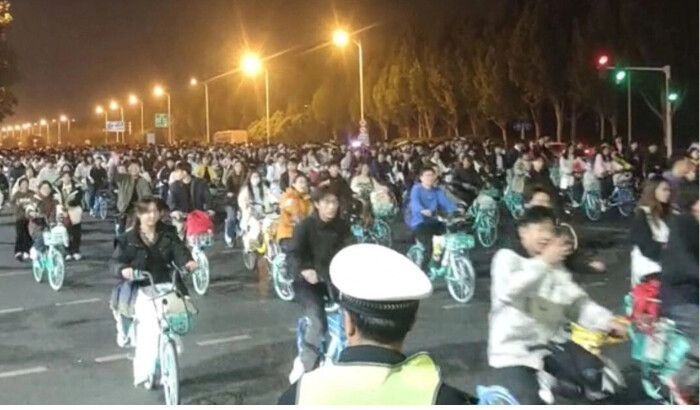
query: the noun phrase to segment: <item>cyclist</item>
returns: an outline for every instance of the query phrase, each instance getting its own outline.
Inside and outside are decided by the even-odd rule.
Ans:
[[[291,273],[295,278],[293,285],[297,302],[302,306],[305,316],[311,320],[304,336],[304,342],[300,356],[295,359],[289,382],[294,382],[304,373],[315,369],[319,362],[319,350],[322,338],[326,331],[325,299],[330,298],[328,291],[332,285],[329,275],[329,266],[332,258],[345,244],[350,238],[349,226],[340,217],[338,211],[339,205],[337,196],[329,186],[317,188],[313,193],[314,212],[295,226],[288,250],[288,265]]]
[[[173,220],[173,222],[182,238],[182,218],[186,217],[189,213],[196,210],[206,212],[213,214],[213,205],[210,192],[206,181],[191,174],[191,165],[187,162],[181,161],[176,164],[171,176],[171,181],[169,189],[168,202]]]
[[[101,191],[108,188],[107,170],[103,166],[104,162],[104,158],[98,154],[94,159],[94,165],[90,170],[88,176],[88,188],[90,192],[89,197],[89,206],[91,215],[96,215],[95,206],[96,200],[96,196]]]
[[[588,328],[624,335],[628,329],[615,321],[612,313],[591,300],[585,292],[571,279],[571,273],[561,264],[571,249],[562,237],[555,237],[555,216],[549,208],[535,207],[526,210],[518,222],[519,245],[514,249],[500,249],[493,258],[491,268],[491,308],[489,320],[488,360],[490,366],[495,368],[501,384],[509,390],[521,404],[544,404],[538,393],[539,389],[537,371],[544,368],[550,374],[561,374],[561,369],[556,367],[553,363],[567,363],[571,368],[575,368],[575,360],[584,360],[588,363],[599,363],[599,359],[570,343],[564,344],[567,348],[562,353],[548,356],[545,350],[531,350],[532,346],[545,344],[551,341],[564,342],[560,335],[563,326],[570,321],[575,321]]]
[[[74,260],[79,261],[82,257],[80,253],[80,248],[82,233],[82,229],[81,225],[83,210],[81,205],[83,192],[73,179],[71,171],[64,171],[61,175],[56,187],[59,199],[62,207],[66,213],[64,221],[67,231],[69,239],[69,245],[66,256],[66,260]]]
[[[435,186],[436,172],[432,167],[424,167],[420,173],[420,183],[415,184],[410,191],[408,209],[409,217],[406,222],[418,241],[423,245],[424,251],[422,262],[422,269],[426,270],[432,254],[432,240],[433,236],[441,235],[445,233],[445,225],[435,218],[437,212],[442,211],[452,213],[457,210],[456,206],[447,199],[443,190]]]
[[[283,193],[289,188],[292,182],[300,172],[299,169],[299,162],[297,158],[292,157],[288,161],[286,165],[286,171],[281,174],[279,184],[280,191]]]
[[[341,168],[338,162],[330,162],[328,165],[328,170],[327,175],[324,176],[319,184],[319,187],[324,186],[328,186],[332,189],[339,201],[340,205],[341,215],[346,215],[346,213],[349,209],[353,193],[347,181],[341,174]]]
[[[307,177],[302,174],[297,174],[295,178],[291,181],[292,185],[285,191],[280,199],[279,205],[280,211],[280,219],[277,227],[276,238],[283,251],[287,254],[295,225],[313,212],[313,205],[309,195],[309,182]]]
[[[232,247],[236,237],[237,225],[237,214],[238,210],[237,197],[246,180],[246,170],[244,165],[240,160],[236,159],[224,170],[222,179],[226,192],[224,206],[226,214],[225,225],[225,241],[228,247]]]
[[[118,229],[117,231],[119,235],[124,233],[127,225],[131,220],[133,207],[139,201],[152,195],[151,187],[148,181],[140,175],[141,163],[136,160],[131,160],[128,165],[126,174],[117,173],[114,177],[114,182],[117,189],[117,207],[118,215],[117,219]]]
[[[24,176],[20,176],[15,183],[16,187],[11,201],[15,208],[15,229],[16,233],[15,242],[15,258],[21,262],[29,258],[29,252],[32,244],[32,240],[28,228],[29,221],[27,218],[26,210],[32,200],[34,193],[28,189],[28,179]]]
[[[174,168],[175,162],[171,156],[167,156],[165,161],[165,165],[160,168],[156,175],[157,184],[156,182],[157,191],[158,195],[163,199],[168,199],[169,188],[170,176]]]
[[[250,252],[251,243],[258,239],[260,232],[260,225],[253,222],[256,217],[260,217],[263,215],[254,215],[255,207],[261,207],[260,211],[265,214],[271,212],[274,204],[274,199],[270,191],[263,181],[258,171],[252,170],[249,175],[246,183],[241,189],[238,196],[238,205],[241,212],[241,216],[240,227],[242,232],[244,252]]]
[[[633,247],[631,254],[631,277],[633,286],[647,279],[657,279],[661,271],[660,261],[662,250],[666,245],[668,241],[669,230],[668,225],[671,214],[670,197],[671,191],[669,183],[661,177],[655,176],[645,182],[638,208],[635,213],[631,224],[630,237]]]
[[[483,186],[483,181],[481,177],[474,168],[473,161],[468,155],[464,155],[461,160],[461,166],[455,170],[453,180],[451,185],[456,196],[467,204],[467,206],[471,206],[472,202],[477,198],[479,189]]]
[[[325,366],[306,374],[280,397],[278,404],[285,405],[297,404],[302,405],[414,404],[425,405],[470,404],[476,402],[470,396],[444,383],[441,379],[439,368],[429,354],[421,353],[408,357],[402,353],[404,340],[414,325],[420,301],[430,296],[432,289],[430,281],[408,258],[391,249],[377,245],[362,244],[350,246],[339,252],[332,260],[330,266],[330,278],[338,288],[340,304],[344,310],[344,330],[348,345],[342,352],[336,366]],[[391,286],[376,287],[376,283],[395,284]]]
[[[157,198],[150,197],[140,200],[135,206],[136,217],[133,228],[118,238],[118,244],[109,262],[110,273],[120,279],[120,284],[113,290],[110,304],[117,324],[117,341],[120,346],[126,346],[129,341],[136,346],[133,362],[134,386],[138,386],[147,380],[148,376],[152,373],[153,365],[157,356],[159,328],[156,310],[151,300],[140,289],[151,284],[147,281],[133,279],[135,270],[147,271],[153,276],[154,285],[172,283],[170,265],[174,264],[192,271],[197,267],[188,250],[178,236],[173,228],[161,222],[161,206]],[[131,318],[135,318],[137,341],[129,340],[129,323]],[[175,283],[180,294],[188,294],[182,278],[178,276]]]

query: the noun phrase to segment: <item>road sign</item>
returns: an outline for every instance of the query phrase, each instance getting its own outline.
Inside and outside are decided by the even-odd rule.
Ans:
[[[531,122],[527,121],[516,121],[513,125],[513,129],[517,131],[527,131],[531,130],[532,126]]]
[[[167,128],[168,126],[168,117],[167,113],[156,113],[155,116],[155,127],[158,128]]]
[[[125,130],[125,125],[123,121],[107,121],[106,126],[107,133],[108,132],[124,132]]]
[[[148,133],[146,137],[146,141],[148,145],[155,145],[156,141],[156,134],[154,133]]]

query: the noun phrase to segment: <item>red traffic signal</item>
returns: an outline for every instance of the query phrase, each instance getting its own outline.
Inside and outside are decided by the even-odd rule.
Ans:
[[[610,62],[609,56],[605,54],[603,54],[599,56],[598,57],[596,61],[597,61],[597,65],[599,69],[605,68],[607,67],[609,62]]]

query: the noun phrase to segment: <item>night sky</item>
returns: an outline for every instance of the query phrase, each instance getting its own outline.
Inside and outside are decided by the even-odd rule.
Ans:
[[[352,29],[374,26],[371,30],[390,30],[392,23],[402,19],[415,19],[428,26],[438,15],[453,13],[457,9],[469,13],[488,13],[496,7],[507,7],[509,0],[175,0],[12,0],[13,21],[8,34],[9,42],[17,53],[21,83],[13,87],[20,102],[15,115],[7,123],[35,121],[42,117],[50,118],[64,112],[77,119],[94,117],[95,104],[104,104],[112,98],[125,99],[130,91],[142,95],[147,104],[152,103],[151,91],[154,84],[161,83],[175,93],[188,93],[187,84],[192,75],[203,78],[236,68],[242,51],[248,48],[259,51],[262,56],[284,51],[297,56],[327,41],[333,29],[339,25]],[[696,1],[673,0],[679,24],[671,29],[677,36],[688,36],[693,54],[674,56],[674,73],[685,73],[685,78],[694,78],[695,83],[688,84],[690,100],[677,119],[684,125],[682,133],[689,133],[697,139],[698,14]],[[365,47],[367,58],[372,59],[371,32],[367,32]],[[637,97],[634,110],[643,113],[644,103]],[[285,56],[276,58],[282,66]]]

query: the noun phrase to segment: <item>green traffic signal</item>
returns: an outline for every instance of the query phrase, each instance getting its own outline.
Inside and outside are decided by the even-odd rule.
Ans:
[[[678,98],[678,93],[674,92],[673,92],[668,95],[668,100],[672,102],[676,101]]]
[[[617,84],[621,83],[626,77],[626,72],[624,71],[617,71],[617,73],[615,75],[615,79]]]

